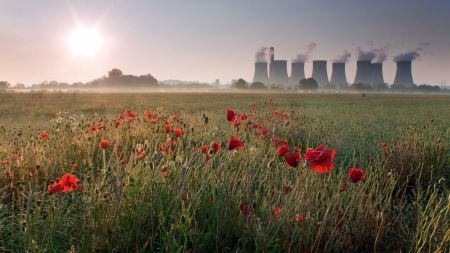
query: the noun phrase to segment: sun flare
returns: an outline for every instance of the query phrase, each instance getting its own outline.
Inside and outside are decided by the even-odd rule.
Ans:
[[[90,30],[82,28],[77,29],[79,30],[72,31],[69,40],[74,56],[88,57],[93,58],[95,53],[99,47],[103,42],[98,33],[96,29],[92,29]]]

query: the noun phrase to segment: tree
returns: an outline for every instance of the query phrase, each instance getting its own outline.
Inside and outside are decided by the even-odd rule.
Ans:
[[[317,81],[313,78],[306,78],[308,79],[303,78],[299,83],[299,89],[306,90],[314,90],[318,89],[318,85]]]
[[[232,85],[232,88],[242,89],[246,89],[248,88],[248,84],[244,79],[240,78],[239,80]]]
[[[6,81],[0,81],[0,89],[4,89],[10,87],[10,83]]]
[[[21,83],[17,83],[14,87],[13,85],[13,88],[20,89],[26,88],[25,87],[25,85]]]
[[[123,72],[121,70],[114,68],[112,70],[108,72],[108,77],[112,78],[115,77],[119,77],[123,75]]]
[[[249,88],[252,89],[267,89],[267,87],[261,82],[255,82],[251,84]]]

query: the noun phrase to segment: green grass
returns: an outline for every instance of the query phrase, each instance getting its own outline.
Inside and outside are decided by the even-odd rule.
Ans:
[[[448,198],[450,163],[450,116],[449,97],[444,95],[368,94],[320,93],[303,94],[259,93],[179,93],[43,94],[20,93],[16,94],[1,94],[0,160],[9,162],[2,165],[0,217],[0,252],[289,252],[420,252],[450,252],[450,202]],[[303,160],[297,168],[289,167],[276,153],[277,148],[271,143],[274,136],[286,141],[292,153],[295,147],[301,148],[301,154],[324,143],[328,149],[335,150],[334,169],[324,175],[303,167]],[[60,179],[64,173],[73,173],[84,189],[54,194],[47,193],[47,186]],[[225,118],[227,108],[255,115],[236,129]],[[135,110],[139,117],[127,126],[128,118],[117,129],[113,123],[124,110]],[[365,180],[351,184],[348,174],[349,167],[364,169]],[[216,154],[202,154],[199,148],[212,142],[221,143],[221,150]],[[243,140],[244,148],[238,151],[229,151],[226,146],[231,136]],[[183,135],[178,138],[164,132],[163,127],[166,118],[173,128],[183,129]],[[256,135],[248,122],[257,122],[270,132],[269,136]],[[159,115],[154,125],[150,125],[142,112],[149,109]],[[158,149],[169,138],[176,140],[176,145],[163,152]],[[91,124],[106,125],[108,130],[88,133]],[[104,138],[112,143],[104,152],[98,143]],[[274,117],[273,110],[290,114],[286,118]],[[239,210],[240,205],[246,206],[251,214],[243,215]],[[42,140],[37,134],[47,131],[51,137]],[[146,152],[142,158],[137,158],[138,148]],[[278,207],[283,210],[275,217],[272,212]],[[285,186],[292,186],[292,192],[284,193]],[[339,190],[344,183],[349,183],[346,191]],[[70,168],[72,163],[77,163],[77,169]],[[264,103],[273,98],[273,104]],[[249,111],[254,104],[256,112]]]

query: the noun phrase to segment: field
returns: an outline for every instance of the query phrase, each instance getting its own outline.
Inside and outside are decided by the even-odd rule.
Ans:
[[[450,145],[450,95],[438,95],[309,93],[109,93],[0,93],[0,188],[0,252],[450,252],[450,246]]]

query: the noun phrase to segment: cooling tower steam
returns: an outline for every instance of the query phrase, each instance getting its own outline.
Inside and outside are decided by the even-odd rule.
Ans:
[[[410,50],[407,52],[406,53],[402,53],[394,57],[394,62],[407,61],[412,61],[420,58],[420,56],[419,52],[429,45],[429,43],[422,43],[420,47],[415,48],[414,50]]]
[[[351,52],[350,54],[347,50],[343,50],[342,54],[337,56],[333,59],[333,63],[344,63],[348,62],[351,56]]]
[[[258,49],[255,54],[255,62],[267,62],[266,53],[266,52],[268,48],[266,47],[262,47]]]
[[[364,51],[361,47],[357,47],[356,49],[356,53],[357,61],[372,61],[376,56],[376,55],[372,50],[370,51]]]
[[[382,63],[386,60],[387,56],[388,45],[383,47],[373,49],[374,54],[375,52],[375,57],[372,62],[375,63]]]
[[[291,60],[294,63],[303,63],[309,60],[310,58],[310,54],[314,49],[317,45],[316,43],[312,42],[305,46],[305,52],[302,54],[297,54],[296,58]]]

